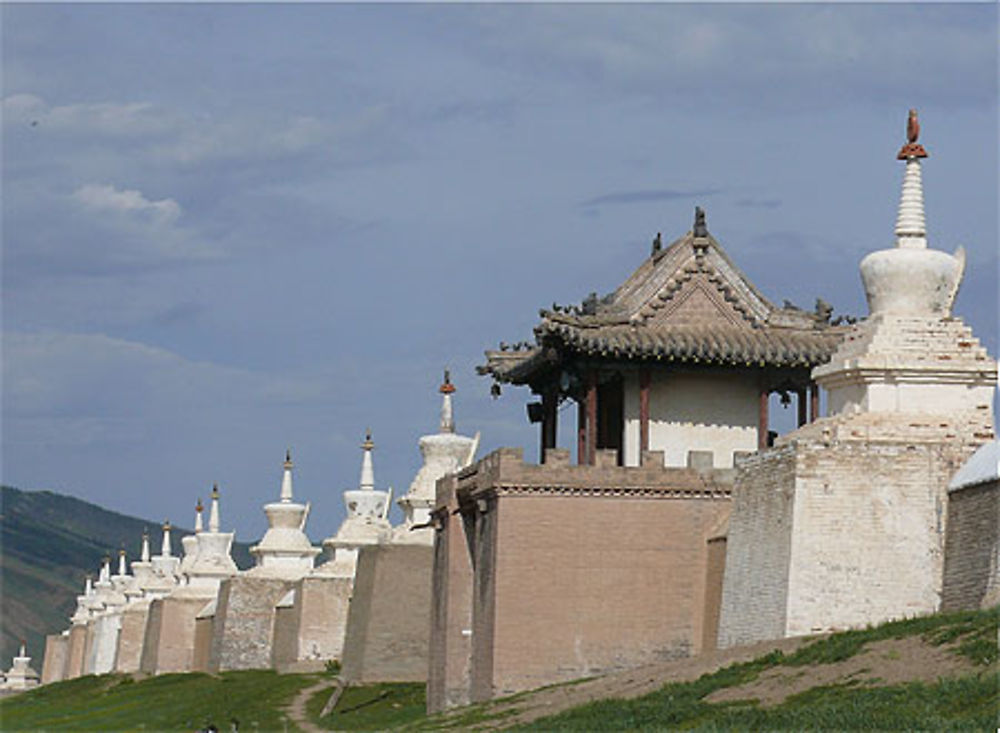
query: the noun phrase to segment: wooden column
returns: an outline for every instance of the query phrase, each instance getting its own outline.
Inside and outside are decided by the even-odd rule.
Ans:
[[[642,451],[649,451],[649,429],[650,407],[650,392],[651,374],[649,368],[644,368],[639,370],[639,419],[640,441],[640,465]]]
[[[541,440],[540,461],[544,463],[546,451],[556,446],[557,434],[557,414],[558,399],[557,394],[553,391],[548,391],[542,394],[543,419],[541,430]]]
[[[807,407],[806,403],[807,397],[805,389],[797,390],[797,397],[798,427],[803,426],[807,421]]]
[[[769,390],[765,387],[761,387],[759,397],[758,436],[758,451],[763,451],[767,449],[768,445],[769,407]]]
[[[588,382],[586,400],[586,424],[587,428],[586,437],[586,445],[587,449],[586,453],[588,465],[594,465],[596,461],[597,427],[597,371],[592,369],[588,374]]]
[[[577,463],[581,465],[586,464],[587,444],[587,421],[586,400],[578,401],[577,432]]]
[[[810,421],[816,421],[819,417],[819,386],[814,383],[809,385],[810,411]]]

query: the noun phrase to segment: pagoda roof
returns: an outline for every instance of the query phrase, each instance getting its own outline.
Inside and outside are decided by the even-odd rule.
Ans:
[[[831,308],[818,299],[815,313],[803,310],[787,302],[783,307],[774,306],[747,278],[703,226],[696,236],[697,227],[664,248],[657,248],[615,291],[600,299],[593,293],[581,305],[540,310],[541,321],[534,329],[535,343],[486,351],[487,362],[478,368],[479,373],[492,375],[496,381],[525,385],[573,356],[621,361],[662,360],[706,365],[798,367],[810,368],[828,360],[847,329],[830,323]]]

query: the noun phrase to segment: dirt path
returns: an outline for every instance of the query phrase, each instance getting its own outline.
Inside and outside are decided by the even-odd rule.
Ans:
[[[325,729],[319,728],[308,720],[306,709],[307,701],[315,694],[325,689],[332,690],[340,684],[337,678],[331,679],[327,678],[299,691],[286,710],[288,716],[296,726],[306,733],[326,733]]]
[[[780,650],[787,654],[815,638],[789,638],[719,651],[695,657],[676,660],[614,673],[580,683],[542,689],[490,707],[490,714],[501,716],[495,720],[476,725],[476,730],[492,730],[530,722],[598,699],[615,698],[634,698],[653,692],[667,683],[692,681],[707,673],[711,673],[731,664],[753,660],[774,650]]]

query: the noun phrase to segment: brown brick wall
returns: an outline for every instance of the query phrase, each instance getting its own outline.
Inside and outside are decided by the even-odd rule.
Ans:
[[[141,657],[149,608],[149,603],[141,601],[126,607],[122,614],[121,625],[115,668],[117,672],[124,673],[136,672],[140,670]]]
[[[703,612],[703,624],[701,648],[702,653],[717,649],[717,640],[725,566],[727,541],[725,537],[716,537],[709,540],[707,546],[705,594],[705,600]]]
[[[942,610],[973,609],[994,605],[1000,601],[1000,581],[998,577],[1000,558],[997,539],[1000,532],[1000,483],[995,480],[982,484],[949,492],[947,532],[945,547],[942,599]]]
[[[470,684],[472,568],[461,517],[452,513],[458,508],[455,494],[456,480],[454,476],[446,476],[437,482],[438,509],[435,514],[438,527],[435,532],[434,559],[432,578],[431,632],[427,694],[428,713],[470,703]]]
[[[85,651],[86,637],[86,625],[72,625],[70,631],[70,635],[69,648],[67,656],[67,663],[65,675],[64,679],[71,679],[82,676]]]
[[[64,679],[69,648],[69,637],[61,634],[46,635],[46,643],[43,666],[41,674],[41,684],[46,684]]]
[[[381,545],[362,548],[359,553],[353,595],[349,608],[344,646],[342,676],[351,683],[423,681],[427,679],[433,551],[431,547],[416,545]]]

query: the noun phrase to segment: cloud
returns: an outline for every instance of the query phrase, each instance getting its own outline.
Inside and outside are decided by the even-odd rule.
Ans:
[[[734,202],[736,206],[747,208],[774,209],[780,207],[783,202],[779,199],[767,199],[745,198],[740,198]]]
[[[611,205],[640,203],[656,201],[668,201],[711,196],[720,192],[716,189],[711,189],[687,191],[681,191],[665,189],[641,190],[609,193],[586,200],[580,203],[580,207],[591,207],[601,205]]]
[[[95,184],[91,183],[80,187],[72,194],[72,198],[88,209],[98,212],[107,212],[145,217],[155,225],[170,225],[180,217],[181,207],[177,202],[170,198],[154,201],[145,198],[140,191],[131,189],[119,190],[109,184]]]
[[[101,102],[51,106],[42,98],[32,94],[20,93],[3,98],[3,111],[8,123],[29,124],[44,131],[118,137],[165,135],[177,130],[179,122],[178,118],[166,110],[150,102]]]

